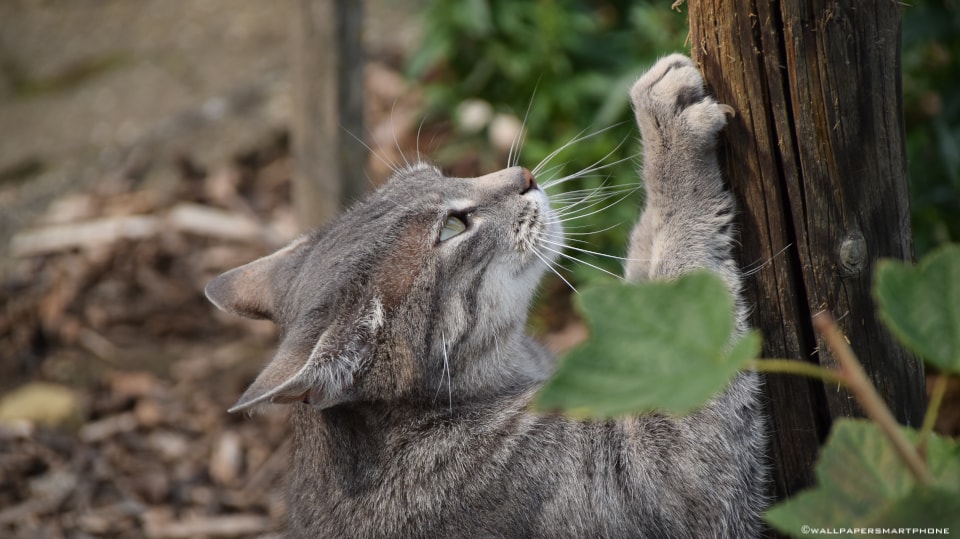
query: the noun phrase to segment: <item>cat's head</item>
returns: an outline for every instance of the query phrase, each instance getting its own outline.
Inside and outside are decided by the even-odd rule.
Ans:
[[[219,308],[241,316],[271,319],[283,329],[277,353],[231,410],[243,410],[267,402],[307,402],[322,408],[350,401],[432,397],[446,375],[456,387],[482,391],[505,383],[504,378],[523,371],[524,366],[509,363],[518,359],[494,352],[496,345],[523,329],[530,300],[553,252],[544,246],[563,239],[557,218],[528,170],[515,167],[472,179],[444,177],[435,167],[419,164],[397,173],[383,186],[327,227],[299,238],[277,252],[220,275],[206,286],[207,297]]]

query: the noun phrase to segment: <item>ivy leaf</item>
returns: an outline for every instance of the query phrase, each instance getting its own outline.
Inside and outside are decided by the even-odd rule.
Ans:
[[[722,280],[712,273],[701,271],[688,274],[674,281],[656,281],[639,284],[606,284],[586,289],[578,298],[578,308],[583,314],[591,330],[591,338],[564,358],[557,372],[538,395],[535,404],[541,410],[563,410],[577,417],[609,417],[652,410],[681,414],[693,410],[721,391],[740,368],[759,353],[760,339],[758,333],[750,333],[730,347],[735,326],[733,301]]]
[[[817,485],[770,509],[765,516],[766,520],[778,530],[796,537],[808,535],[812,529],[841,529],[862,528],[877,530],[857,535],[882,536],[882,528],[946,528],[960,526],[960,447],[950,439],[933,435],[928,440],[926,461],[936,483],[928,487],[918,485],[877,424],[863,420],[841,419],[836,422],[815,469]],[[904,429],[909,439],[917,439],[914,431]]]
[[[875,290],[881,316],[897,337],[909,348],[940,369],[960,375],[960,246],[953,245],[939,250],[926,257],[915,267],[897,261],[883,260],[878,265]]]

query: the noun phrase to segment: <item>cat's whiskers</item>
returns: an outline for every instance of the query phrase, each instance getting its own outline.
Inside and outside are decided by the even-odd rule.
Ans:
[[[604,229],[598,230],[592,230],[585,232],[570,232],[570,230],[589,229],[593,229],[593,226],[589,224],[575,225],[564,225],[564,236],[579,235],[583,236],[588,235],[592,235],[612,229],[622,225],[621,221]]]
[[[567,245],[568,242],[573,242],[588,245],[592,245],[592,243],[587,240],[579,238],[572,238],[564,237],[564,242],[560,243],[561,242],[554,242],[560,245]]]
[[[577,213],[594,207],[607,201],[614,197],[621,196],[621,200],[631,195],[639,189],[639,187],[631,187],[633,188],[615,189],[611,189],[605,192],[598,190],[585,196],[581,196],[572,202],[567,202],[565,199],[560,201],[563,205],[555,210],[554,214],[558,217],[565,218],[573,216]]]
[[[629,197],[633,193],[631,192],[618,198],[618,199],[596,210],[586,213],[580,213],[591,208],[598,203],[564,214],[559,214],[553,217],[549,224],[558,223],[563,223],[574,220],[585,218],[606,210],[614,206]]]
[[[792,242],[766,260],[759,260],[745,266],[742,271],[742,275],[745,277],[750,277],[758,273],[773,262],[773,260],[782,255],[793,246]]]
[[[574,294],[579,294],[579,292],[554,266],[555,262],[549,261],[547,256],[540,252],[539,248],[536,246],[532,246],[531,252],[541,260],[547,268],[565,283],[571,290]]]
[[[446,375],[446,380],[448,388],[448,402],[449,412],[452,416],[452,388],[447,347],[447,342],[445,337],[445,333],[441,331],[443,362],[443,369],[441,373],[440,381],[434,399],[435,402],[440,393],[444,380],[444,375]]]
[[[582,130],[576,134],[573,138],[550,153],[530,172],[536,177],[550,161],[566,149],[575,144],[599,135],[607,131],[618,127],[622,122],[594,131],[586,135],[582,134],[587,130]]]
[[[544,191],[556,185],[577,179],[595,178],[598,177],[609,178],[609,175],[593,174],[591,173],[600,170],[605,167],[591,168],[598,164],[596,163],[573,174],[559,178],[554,174],[566,166],[569,162],[564,162],[552,166],[537,174],[538,182],[544,186]],[[568,191],[549,195],[552,201],[556,197],[563,196],[590,191],[597,188]],[[623,184],[611,187],[621,187]],[[628,157],[627,159],[632,159],[632,157]],[[626,184],[629,185],[637,185],[635,184]]]
[[[640,183],[609,185],[604,180],[600,186],[558,193],[547,196],[556,209],[546,218],[545,223],[548,229],[553,225],[564,224],[563,229],[592,228],[588,225],[582,226],[565,226],[570,222],[585,218],[606,210],[629,197],[642,187]],[[625,257],[606,254],[569,244],[574,242],[583,245],[590,245],[587,240],[565,237],[569,235],[578,236],[591,235],[606,231],[618,225],[614,225],[600,230],[591,230],[584,232],[564,232],[563,237],[548,236],[541,238],[531,251],[575,293],[580,293],[561,272],[562,265],[557,262],[561,257],[605,273],[619,280],[624,278],[592,263],[563,252],[565,248],[585,255],[609,258],[625,262]],[[579,133],[567,143],[553,151],[536,166],[532,172],[540,177],[539,181],[544,191],[570,181],[595,176],[599,172],[636,157],[632,156],[611,162],[605,162],[625,143],[626,138],[604,157],[579,171],[559,178],[544,179],[543,175],[551,175],[556,170],[562,169],[563,164],[547,167],[551,161],[565,149],[577,143],[604,132],[616,126],[611,126],[586,135]],[[547,252],[557,256],[547,256]]]
[[[589,166],[576,173],[545,183],[543,187],[544,191],[570,181],[575,180],[598,171],[606,169],[627,161],[634,161],[638,154],[631,155],[608,163],[602,163],[612,155],[625,143],[626,139],[623,139],[614,149],[602,158]]]
[[[517,166],[525,137],[526,133],[526,126],[530,111],[539,85],[540,79],[538,78],[532,93],[519,130],[511,144],[508,154],[507,161],[507,168]]]
[[[569,200],[579,200],[594,193],[599,192],[623,191],[632,190],[641,186],[642,184],[638,183],[623,184],[607,185],[564,192],[549,196],[551,202]]]
[[[561,242],[552,241],[548,239],[543,240],[546,243],[557,246],[561,248],[566,248],[586,254],[613,259],[623,262],[637,260],[635,259],[631,259],[615,255],[607,254],[577,247]]]
[[[407,168],[411,168],[411,164],[406,157],[399,143],[396,132],[396,128],[394,122],[394,116],[395,110],[399,97],[394,100],[391,110],[389,119],[390,121],[391,135],[392,133],[393,140],[398,152],[403,160]]]
[[[593,236],[616,228],[622,225],[622,223],[616,223],[616,224],[597,230],[591,230],[587,232],[571,232],[567,229],[593,228],[589,225],[571,226],[565,228],[564,233],[564,237],[565,241],[574,241],[580,243],[591,244],[588,240],[577,238],[573,238],[570,236]]]
[[[566,160],[537,173],[537,177],[540,183],[549,183],[555,179],[556,173],[564,168],[568,163]]]
[[[421,119],[416,135],[415,140],[416,153],[418,163],[423,161],[420,150],[420,138],[423,127],[427,116],[424,114]]]
[[[556,193],[548,194],[548,198],[553,202],[571,200],[580,201],[606,193],[612,190],[618,190],[624,187],[620,185],[608,185],[609,175],[591,174],[589,175],[584,175],[577,177],[582,179],[599,177],[603,178],[599,186],[591,187]]]
[[[531,172],[535,177],[538,176],[545,166],[565,149],[589,137],[590,135],[585,136],[581,135],[587,130],[583,129],[567,142],[554,150],[546,156],[535,166]]]
[[[586,218],[609,209],[630,197],[629,193],[618,198],[612,202],[592,211],[587,211],[607,201],[602,200],[590,205],[575,209],[563,214],[559,214],[553,217],[555,223],[564,223]]]
[[[400,172],[400,168],[396,164],[389,161],[384,157],[382,153],[375,150],[362,139],[352,132],[341,125],[339,126],[349,135],[364,147],[382,163],[393,173],[395,174]],[[367,133],[372,137],[372,136],[368,129]]]
[[[572,256],[565,253],[561,250],[555,249],[546,245],[541,246],[546,250],[555,253],[560,256],[581,264],[583,264],[600,271],[618,280],[625,280],[622,276],[616,274],[596,265],[581,259]]]

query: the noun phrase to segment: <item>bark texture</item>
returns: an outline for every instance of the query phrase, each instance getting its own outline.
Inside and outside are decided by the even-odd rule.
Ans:
[[[918,427],[925,405],[922,364],[902,349],[879,321],[871,292],[877,258],[913,259],[901,96],[900,35],[902,5],[895,1],[759,0],[692,0],[689,4],[691,53],[719,101],[733,106],[738,114],[727,126],[724,156],[727,175],[739,204],[743,263],[753,274],[747,281],[746,299],[754,308],[751,323],[764,333],[764,357],[797,359],[833,367],[837,365],[813,331],[810,316],[825,309],[833,312],[857,355],[899,421]],[[775,471],[774,495],[781,499],[811,484],[813,463],[834,417],[862,415],[848,392],[795,376],[768,375],[766,388],[773,431],[770,442]]]

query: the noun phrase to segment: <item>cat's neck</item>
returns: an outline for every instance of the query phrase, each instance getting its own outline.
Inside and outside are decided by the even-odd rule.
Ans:
[[[480,400],[502,393],[513,393],[519,388],[525,388],[540,384],[548,379],[554,369],[555,361],[553,356],[533,338],[517,329],[509,333],[505,333],[494,339],[489,339],[482,347],[466,352],[467,357],[448,357],[448,372],[452,372],[452,378],[438,384],[436,393],[440,402],[468,402]]]
[[[450,403],[444,400],[412,402],[354,402],[320,410],[307,404],[296,404],[292,414],[295,462],[309,470],[310,474],[323,476],[327,481],[353,485],[357,490],[376,489],[369,475],[374,470],[389,468],[390,464],[410,458],[412,462],[422,458],[415,456],[449,450],[451,444],[460,444],[469,439],[469,427],[497,418],[506,408],[521,411],[532,394],[531,388],[515,387],[513,392]],[[294,484],[298,481],[295,473],[290,479]],[[511,400],[514,406],[504,406]]]
[[[438,440],[463,438],[467,433],[458,434],[457,430],[504,409],[504,403],[514,401],[516,410],[520,410],[533,392],[549,375],[553,366],[553,358],[541,345],[525,334],[518,332],[514,335],[505,335],[482,356],[464,357],[448,356],[450,379],[445,375],[416,394],[388,400],[362,400],[347,402],[325,409],[320,409],[304,403],[294,405],[292,419],[297,462],[312,462],[319,467],[327,466],[326,473],[342,476],[384,465],[398,454]],[[483,377],[483,385],[476,384],[478,377]],[[458,361],[467,368],[457,368]]]

